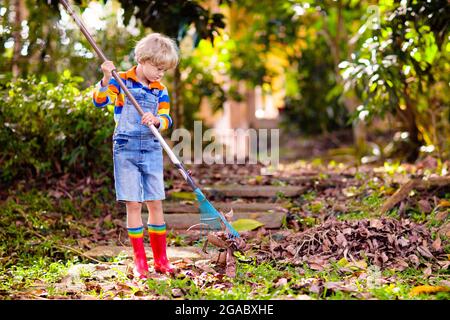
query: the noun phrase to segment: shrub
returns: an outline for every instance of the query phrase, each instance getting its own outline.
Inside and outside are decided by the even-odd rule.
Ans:
[[[52,174],[75,173],[79,175],[85,175],[97,170],[112,170],[111,157],[111,137],[114,125],[111,109],[99,110],[93,106],[91,96],[92,88],[81,91],[78,84],[84,80],[78,77],[72,77],[69,71],[65,71],[56,84],[48,82],[45,77],[38,79],[33,76],[8,83],[6,87],[0,93],[3,102],[0,106],[0,120],[3,125],[0,129],[0,182],[7,183],[19,178],[29,178]]]

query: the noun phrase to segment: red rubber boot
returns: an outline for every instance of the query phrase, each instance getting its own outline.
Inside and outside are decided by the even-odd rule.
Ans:
[[[134,265],[135,263],[134,272],[135,276],[137,276],[142,279],[146,279],[149,273],[146,255],[144,246],[143,237],[143,227],[139,228],[128,228],[128,232],[129,238],[133,248],[134,256]]]
[[[155,271],[163,274],[167,273],[174,274],[176,271],[175,267],[171,265],[167,257],[166,252],[166,246],[167,248],[166,239],[166,234],[165,230],[161,231],[153,232],[149,226],[149,231],[150,241],[152,249],[154,259],[154,263]],[[164,227],[165,229],[165,224]]]

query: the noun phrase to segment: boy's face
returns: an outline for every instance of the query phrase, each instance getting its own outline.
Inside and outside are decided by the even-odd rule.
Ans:
[[[149,61],[145,61],[144,63],[141,63],[143,72],[146,79],[150,82],[160,81],[163,77],[166,71],[163,67],[157,66],[152,65]]]

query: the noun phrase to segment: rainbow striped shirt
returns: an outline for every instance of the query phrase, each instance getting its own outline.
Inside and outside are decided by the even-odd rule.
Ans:
[[[100,81],[94,89],[93,96],[93,102],[96,107],[102,108],[111,103],[115,103],[114,112],[114,118],[116,125],[118,124],[125,100],[125,95],[116,79],[112,78],[109,82],[107,86],[102,86]],[[153,82],[149,84],[148,88],[143,88],[148,90],[155,89],[159,89],[158,104],[158,111],[156,116],[158,116],[160,120],[159,130],[163,130],[172,127],[173,122],[169,114],[170,110],[170,101],[167,88],[159,82]],[[126,72],[119,72],[119,76],[123,80],[131,79],[133,84],[133,88],[142,88],[143,86],[138,80],[136,74],[136,65]]]

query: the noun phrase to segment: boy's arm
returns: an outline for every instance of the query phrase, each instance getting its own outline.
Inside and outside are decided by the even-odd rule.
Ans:
[[[162,93],[159,98],[158,110],[157,115],[158,116],[160,121],[159,130],[164,130],[172,127],[173,124],[172,119],[169,114],[170,112],[170,101],[167,88],[164,88],[164,89]]]
[[[94,89],[93,94],[93,102],[96,107],[102,108],[111,103],[114,103],[120,91],[120,87],[116,79],[112,78],[107,85],[103,86],[100,80]]]

